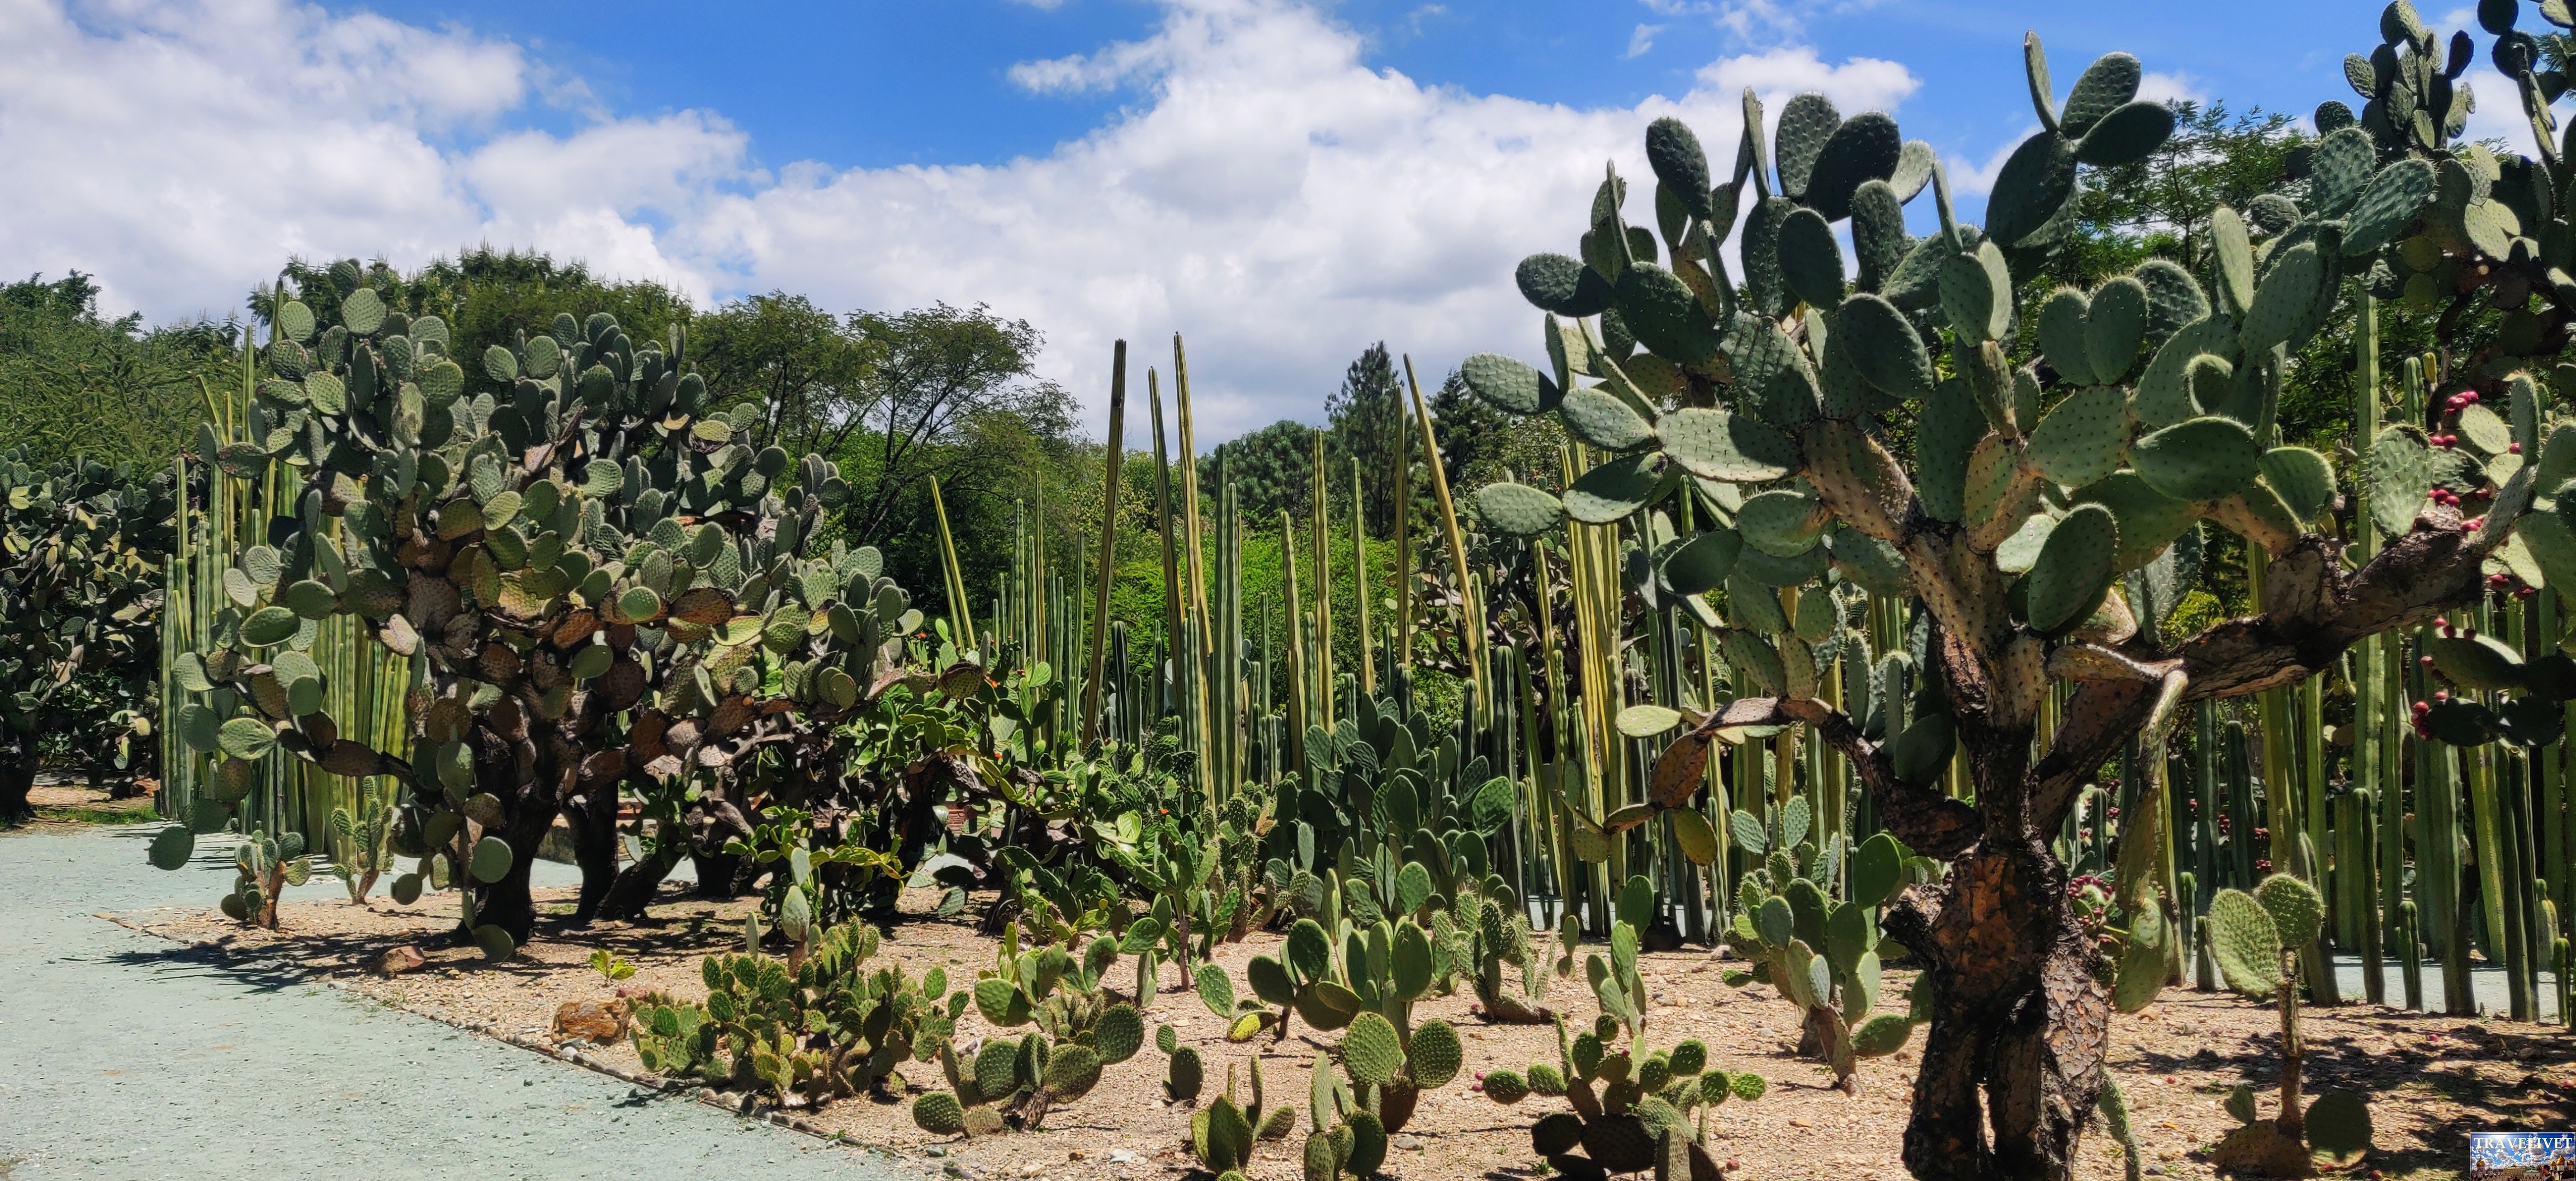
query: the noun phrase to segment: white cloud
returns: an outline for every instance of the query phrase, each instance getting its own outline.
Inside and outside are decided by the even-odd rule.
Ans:
[[[1968,157],[1953,154],[1944,161],[1944,172],[1953,196],[1989,194],[2010,157],[2029,136],[2039,130],[2039,124],[2030,123],[2010,137],[1981,164]]]
[[[1666,26],[1653,24],[1639,23],[1633,30],[1631,40],[1624,56],[1629,59],[1637,58],[1651,51],[1655,38]]]
[[[2148,71],[2141,79],[2137,94],[2139,100],[2158,102],[2189,101],[2206,104],[2210,97],[2197,79],[2186,73],[2171,73]]]
[[[2465,72],[2458,83],[2471,88],[2474,104],[2460,139],[2467,142],[2499,139],[2512,151],[2536,158],[2539,154],[2535,135],[2515,82],[2482,63]],[[2559,113],[2563,124],[2566,112]]]
[[[0,74],[0,195],[12,212],[0,273],[96,271],[116,303],[160,317],[228,307],[286,256],[385,255],[408,266],[479,240],[581,255],[603,274],[662,279],[698,299],[783,287],[839,309],[986,303],[1049,333],[1043,368],[1084,398],[1099,421],[1111,340],[1128,338],[1143,364],[1168,365],[1168,334],[1187,334],[1202,438],[1212,442],[1283,416],[1314,417],[1351,356],[1378,338],[1413,355],[1428,382],[1476,350],[1537,354],[1536,314],[1513,289],[1511,267],[1533,249],[1571,250],[1604,159],[1643,179],[1642,127],[1667,113],[1691,122],[1723,175],[1740,132],[1738,92],[1753,85],[1774,112],[1790,92],[1821,89],[1845,112],[1896,106],[1918,86],[1901,64],[1861,58],[1831,65],[1795,46],[1710,63],[1685,95],[1595,111],[1429,85],[1366,65],[1361,37],[1296,0],[1170,0],[1154,35],[1078,57],[1020,65],[1011,77],[1034,93],[1133,87],[1137,96],[1113,121],[1044,155],[985,165],[843,169],[810,162],[755,170],[747,136],[715,111],[596,121],[566,134],[496,129],[516,110],[566,88],[507,43],[260,0],[203,0],[179,9],[15,7],[0,17],[13,68]],[[1641,184],[1629,214],[1651,221]]]

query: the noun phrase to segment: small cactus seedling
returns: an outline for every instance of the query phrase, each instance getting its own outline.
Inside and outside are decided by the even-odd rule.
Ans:
[[[1283,1140],[1293,1131],[1297,1115],[1294,1105],[1266,1106],[1260,1062],[1257,1055],[1249,1062],[1249,1101],[1238,1099],[1235,1067],[1229,1063],[1225,1090],[1206,1107],[1192,1113],[1187,1148],[1208,1172],[1233,1175],[1247,1167],[1257,1142]]]
[[[2229,1135],[2212,1154],[2221,1167],[2260,1176],[2303,1177],[2314,1174],[2319,1157],[2336,1166],[2351,1165],[2367,1152],[2372,1132],[2367,1102],[2355,1092],[2325,1092],[2303,1112],[2300,1091],[2304,1049],[2299,1020],[2299,949],[2315,939],[2325,916],[2323,898],[2312,885],[2286,873],[2265,878],[2252,894],[2228,888],[2214,897],[2209,913],[2216,962],[2229,987],[2253,1000],[2275,1002],[2281,1020],[2282,1064],[2278,1114],[2272,1121],[2258,1120],[2252,1091],[2240,1085],[2227,1107],[2245,1125]]]

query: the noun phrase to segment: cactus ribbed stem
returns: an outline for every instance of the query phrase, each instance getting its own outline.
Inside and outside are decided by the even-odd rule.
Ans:
[[[1115,341],[1112,375],[1108,441],[1104,459],[1104,492],[1096,590],[1083,703],[1083,746],[1087,750],[1096,742],[1106,653],[1104,645],[1109,624],[1109,603],[1116,565],[1116,532],[1120,486],[1119,475],[1123,449],[1123,423],[1126,371],[1126,341]],[[943,545],[947,544],[944,510],[942,516]]]

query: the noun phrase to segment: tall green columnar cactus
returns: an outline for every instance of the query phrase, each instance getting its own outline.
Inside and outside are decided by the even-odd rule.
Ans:
[[[904,593],[880,577],[873,550],[806,556],[824,510],[849,494],[830,463],[745,444],[760,408],[716,416],[676,328],[668,341],[632,340],[610,315],[558,316],[549,331],[456,359],[439,316],[413,313],[346,262],[330,269],[337,323],[283,292],[260,311],[273,328],[247,438],[214,453],[226,472],[249,479],[282,462],[301,470],[302,502],[223,576],[227,596],[205,650],[175,657],[175,681],[199,697],[173,718],[187,745],[216,759],[215,782],[244,782],[259,759],[299,758],[342,776],[390,775],[409,790],[393,844],[424,864],[393,887],[407,901],[426,877],[466,885],[462,928],[498,957],[527,939],[534,921],[527,876],[540,842],[559,815],[571,816],[585,878],[578,918],[601,908],[615,875],[619,789],[655,790],[671,803],[656,832],[660,846],[751,836],[743,782],[757,770],[830,783],[848,774],[819,736],[862,704],[900,653]],[[410,698],[411,757],[398,759],[355,740],[323,708],[322,672],[306,652],[320,619],[356,615],[388,650],[422,659],[425,678]],[[668,861],[658,852],[637,867],[655,877]]]
[[[1715,176],[1695,134],[1669,118],[1648,129],[1654,196],[1635,202],[1615,171],[1598,188],[1575,253],[1531,255],[1517,271],[1522,291],[1545,315],[1542,366],[1484,353],[1462,367],[1475,394],[1514,415],[1552,414],[1598,461],[1559,494],[1511,482],[1479,489],[1474,501],[1492,532],[1518,536],[1636,521],[1686,498],[1702,527],[1647,555],[1740,673],[1736,700],[1672,742],[1656,767],[1650,805],[1680,803],[1722,729],[1796,724],[1848,758],[1888,832],[1949,871],[1894,898],[1884,929],[1922,959],[1933,996],[1904,1159],[1920,1178],[2063,1177],[2101,1088],[2100,1033],[2114,1006],[2104,942],[2082,938],[2065,868],[2033,835],[2059,832],[2081,789],[2133,738],[2149,776],[2162,772],[2161,736],[2179,706],[2259,692],[2326,672],[2350,644],[2476,598],[2494,562],[2564,560],[2576,588],[2576,536],[2543,511],[2537,398],[2519,398],[2520,453],[2476,462],[2403,423],[2369,443],[2369,520],[2388,540],[2357,569],[2316,525],[2335,509],[2344,482],[2322,453],[2273,445],[2283,371],[2337,309],[2345,275],[2432,295],[2485,282],[2576,305],[2576,282],[2553,288],[2543,250],[2576,248],[2576,236],[2525,237],[2522,207],[2557,201],[2553,162],[2504,162],[2444,136],[2464,55],[2431,68],[2437,43],[2402,3],[2385,23],[2389,48],[2353,71],[2376,101],[2362,117],[2329,104],[2302,204],[2268,198],[2254,219],[2220,209],[2206,231],[2203,275],[2158,259],[2084,289],[2033,285],[2072,236],[2088,171],[2141,159],[2169,138],[2171,111],[2136,97],[2143,66],[2123,53],[2096,60],[2060,101],[2035,36],[2023,59],[2040,128],[2004,162],[1978,227],[1955,215],[1935,155],[1878,112],[1845,117],[1820,95],[1792,98],[1773,127],[1751,94],[1732,172]],[[1883,743],[1830,700],[1816,643],[1759,601],[1847,583],[1906,600],[1929,627],[1923,707]],[[2139,622],[2201,528],[2231,530],[2267,559],[2259,615],[2173,636]],[[2528,361],[2465,351],[2443,387],[2475,386],[2500,404]],[[2183,930],[2158,884],[2139,878],[2121,886],[2121,912],[2164,916],[2147,935]],[[1912,238],[1903,206],[1928,190],[1939,230]],[[2061,692],[2063,724],[2034,752],[2042,703]],[[2557,348],[2556,319],[2537,319],[2513,341]],[[1955,749],[1975,804],[1939,788]],[[1717,247],[1741,229],[1740,282]],[[2505,543],[2552,528],[2571,545]],[[2144,982],[2116,998],[2123,1009],[2153,998]]]
[[[126,717],[154,717],[160,647],[157,616],[162,594],[161,566],[175,542],[173,478],[78,460],[38,467],[20,450],[0,454],[0,595],[0,826],[34,818],[28,802],[43,738],[65,739],[80,752],[134,751],[148,746]],[[75,678],[104,671],[131,708],[121,711],[74,689]],[[185,829],[167,839],[184,860]]]

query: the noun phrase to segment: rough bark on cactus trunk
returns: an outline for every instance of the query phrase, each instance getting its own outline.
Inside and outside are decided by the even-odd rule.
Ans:
[[[525,944],[533,932],[535,916],[530,877],[537,853],[560,810],[557,806],[522,800],[496,832],[487,830],[485,836],[499,835],[512,851],[512,863],[497,881],[475,885],[474,925],[493,925],[509,933],[514,943]],[[461,934],[470,941],[471,929],[460,926]]]
[[[0,823],[18,824],[33,820],[36,816],[30,800],[36,769],[33,758],[22,758],[10,752],[0,752]]]

